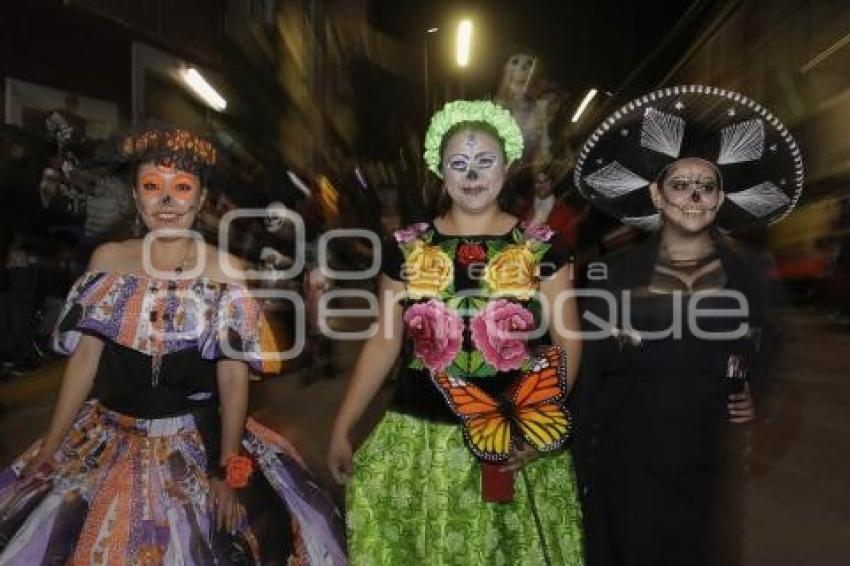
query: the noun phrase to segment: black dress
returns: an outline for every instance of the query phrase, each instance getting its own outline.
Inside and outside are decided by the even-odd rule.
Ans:
[[[595,267],[599,289],[613,293],[615,313],[599,299],[586,299],[582,309],[612,322],[615,337],[585,342],[581,377],[574,401],[579,418],[577,436],[577,465],[584,501],[589,565],[668,565],[733,564],[737,562],[742,481],[740,436],[746,428],[728,423],[726,365],[730,355],[744,356],[750,364],[751,391],[763,392],[767,357],[762,349],[769,327],[766,316],[771,287],[767,278],[770,261],[741,245],[718,238],[717,251],[727,281],[720,290],[704,293],[655,293],[646,290],[656,265],[658,239],[650,238],[646,243],[614,255]],[[689,313],[700,313],[695,322],[689,320]],[[730,336],[706,335],[726,331]],[[680,308],[681,324],[675,322]],[[739,310],[745,302],[749,311]]]

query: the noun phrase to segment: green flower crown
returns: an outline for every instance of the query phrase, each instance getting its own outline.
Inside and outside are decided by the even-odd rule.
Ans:
[[[440,149],[444,137],[453,126],[465,122],[481,122],[489,124],[496,130],[503,143],[508,165],[522,156],[524,143],[521,130],[508,110],[490,101],[482,100],[469,101],[465,100],[458,100],[448,103],[432,117],[426,134],[425,143],[424,159],[429,169],[442,179],[440,164],[441,160]]]

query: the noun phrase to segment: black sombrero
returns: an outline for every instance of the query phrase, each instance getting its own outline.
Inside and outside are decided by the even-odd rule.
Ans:
[[[784,125],[770,112],[754,101],[738,93],[708,86],[689,85],[665,88],[643,96],[623,106],[606,119],[586,140],[577,157],[574,180],[581,193],[596,206],[627,224],[650,230],[658,227],[660,218],[649,196],[649,187],[672,162],[685,157],[696,157],[711,162],[718,169],[726,199],[718,214],[718,225],[731,230],[758,223],[771,224],[783,218],[795,207],[802,191],[803,175],[802,157],[795,140]]]

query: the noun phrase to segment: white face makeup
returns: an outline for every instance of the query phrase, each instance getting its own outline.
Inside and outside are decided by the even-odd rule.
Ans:
[[[479,212],[495,204],[504,182],[506,166],[502,149],[498,140],[488,133],[475,130],[460,130],[450,137],[445,146],[442,165],[444,184],[448,194],[456,205],[469,212]]]
[[[716,169],[709,163],[703,160],[694,158],[687,158],[675,162],[669,167],[660,185],[655,183],[651,187],[652,197],[656,207],[660,209],[664,222],[669,223],[685,232],[698,233],[710,227],[714,222],[725,195],[720,187]]]
[[[528,88],[531,77],[536,61],[535,57],[527,54],[520,53],[516,53],[509,58],[506,62],[503,71],[503,80],[513,93],[524,93]]]
[[[135,191],[135,197],[140,217],[149,230],[164,229],[178,229],[187,230],[191,228],[195,218],[204,201],[205,194],[198,176],[183,170],[170,167],[157,165],[152,162],[141,164],[138,170]]]
[[[272,201],[266,208],[267,215],[263,219],[264,224],[268,232],[275,232],[282,227],[286,219],[283,212],[287,210],[287,208],[282,202],[276,201]]]

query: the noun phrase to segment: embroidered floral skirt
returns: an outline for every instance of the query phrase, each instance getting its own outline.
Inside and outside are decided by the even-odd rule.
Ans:
[[[463,443],[462,430],[456,425],[429,422],[390,411],[356,454],[354,473],[347,492],[347,513],[350,561],[356,565],[545,565],[543,544],[551,565],[581,565],[582,561],[581,515],[571,457],[565,452],[535,460],[524,467],[531,493],[520,475],[516,476],[514,501],[510,503],[488,503],[481,500],[480,466]],[[542,525],[542,533],[535,525],[534,506]]]
[[[59,464],[51,471],[20,480],[19,473],[38,450],[37,442],[0,474],[0,564],[147,565],[270,564],[304,564],[345,564],[341,518],[301,465],[296,452],[276,433],[249,419],[242,448],[254,459],[258,467],[248,487],[236,492],[247,511],[233,535],[217,530],[207,504],[208,482],[204,472],[206,456],[192,416],[157,419],[135,419],[106,410],[95,402],[86,403],[56,457]]]

